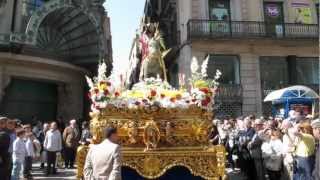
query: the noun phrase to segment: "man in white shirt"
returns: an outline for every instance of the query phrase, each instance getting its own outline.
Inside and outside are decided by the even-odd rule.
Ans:
[[[56,170],[55,165],[56,167],[56,156],[57,152],[60,152],[62,148],[62,145],[61,134],[57,127],[57,123],[56,122],[52,122],[54,123],[51,123],[50,129],[46,134],[46,136],[44,142],[44,148],[47,152],[47,168],[46,175],[51,174],[49,173],[56,174]],[[52,164],[52,169],[51,167]]]
[[[86,159],[86,162],[84,168],[84,176],[85,180],[121,180],[121,159],[120,146],[116,143],[118,140],[117,129],[113,128],[107,128],[105,132],[105,136],[106,138],[101,144],[93,146],[89,149]]]
[[[23,167],[23,174],[24,178],[30,178],[32,177],[31,173],[32,165],[32,160],[34,152],[33,143],[31,139],[33,135],[32,131],[32,128],[30,124],[27,124],[23,126],[23,127],[26,132],[26,136],[24,140],[25,141],[27,153],[25,159]]]
[[[12,156],[13,166],[11,174],[11,180],[19,180],[20,178],[20,172],[26,156],[26,147],[23,139],[25,135],[25,131],[22,129],[18,129],[16,133],[17,133],[17,137],[14,142],[13,145],[13,152]]]

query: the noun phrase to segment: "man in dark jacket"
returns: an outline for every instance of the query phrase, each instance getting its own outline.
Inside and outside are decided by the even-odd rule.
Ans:
[[[316,155],[316,159],[315,166],[314,170],[313,175],[314,180],[320,180],[320,141],[319,143],[320,139],[320,119],[316,119],[318,120],[314,120],[312,123],[313,132],[314,136],[318,141],[318,145]]]
[[[254,162],[256,173],[256,180],[264,180],[265,178],[264,168],[262,158],[262,153],[261,148],[263,141],[263,133],[264,135],[263,128],[263,121],[260,119],[256,119],[254,123],[255,134],[249,142],[247,146],[250,152],[250,154]]]
[[[8,132],[5,128],[6,128],[6,122],[8,119],[4,117],[0,117],[0,171],[1,179],[5,180],[9,180],[10,174],[10,157],[9,152],[10,140],[10,136]]]
[[[245,118],[245,119],[243,122],[245,127],[244,128],[244,129],[239,131],[239,150],[240,154],[239,159],[239,163],[241,171],[245,173],[248,178],[248,180],[256,180],[256,176],[255,165],[250,153],[248,146],[249,143],[253,138],[255,134],[255,131],[252,126],[252,120],[248,119],[250,118]]]
[[[65,158],[65,168],[69,168],[72,169],[74,164],[76,154],[76,150],[78,146],[78,143],[80,139],[80,134],[78,129],[77,128],[76,124],[76,120],[72,120],[71,119],[70,124],[67,128],[66,127],[63,133],[64,149],[65,155],[64,160]]]

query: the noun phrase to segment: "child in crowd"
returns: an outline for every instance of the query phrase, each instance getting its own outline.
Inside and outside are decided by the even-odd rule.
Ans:
[[[28,133],[27,132],[25,141],[26,145],[26,152],[27,152],[24,163],[24,168],[23,172],[24,178],[30,178],[32,177],[31,173],[32,165],[32,161],[34,154],[34,147],[33,142],[34,138],[32,133]]]
[[[23,139],[25,135],[25,131],[23,129],[19,129],[16,131],[17,137],[13,144],[13,155],[12,153],[13,166],[11,174],[11,180],[19,180],[20,178],[20,172],[26,156],[27,152],[25,143]]]

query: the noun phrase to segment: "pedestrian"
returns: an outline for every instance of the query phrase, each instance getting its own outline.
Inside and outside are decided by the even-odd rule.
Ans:
[[[70,125],[66,128],[65,129],[63,133],[64,148],[65,156],[64,154],[65,164],[65,168],[68,168],[73,169],[74,167],[74,163],[79,140],[80,140],[80,134],[78,128],[77,130],[76,121],[74,119],[70,121]]]
[[[28,178],[26,179],[32,178],[31,172],[32,166],[32,160],[34,153],[34,148],[32,140],[33,142],[33,140],[31,136],[33,136],[32,128],[30,124],[27,124],[23,126],[23,127],[26,132],[24,141],[25,141],[27,153],[24,162],[23,167],[23,174],[24,178]]]
[[[10,143],[9,152],[12,156],[13,146],[12,148],[13,144],[13,143],[16,138],[16,131],[15,133],[16,126],[16,122],[15,120],[11,120],[9,118],[6,124],[6,127],[8,132],[10,136]]]
[[[313,179],[316,180],[320,180],[320,141],[319,143],[320,139],[320,119],[316,119],[318,120],[314,120],[311,125],[312,125],[313,130],[313,134],[317,141],[318,141],[318,145],[316,155],[315,167],[313,171]]]
[[[10,156],[9,154],[10,161],[9,159],[10,164],[9,167],[10,167],[9,172],[13,171],[12,170],[12,160],[13,144],[14,140],[15,142],[16,136],[16,131],[15,133],[16,125],[16,120],[14,120],[8,119],[7,124],[6,122],[6,127],[10,137],[10,141],[9,152]]]
[[[26,155],[27,153],[26,146],[24,141],[25,131],[24,129],[19,129],[16,131],[17,137],[13,144],[13,152],[12,157],[13,165],[11,175],[11,180],[18,180],[20,179],[20,175],[21,169],[25,160]]]
[[[295,132],[295,134],[298,138],[298,141],[295,150],[295,165],[293,179],[296,180],[312,180],[312,173],[314,166],[315,144],[315,140],[313,136],[314,135],[309,134],[310,132],[310,125],[306,124],[297,124]]]
[[[26,148],[27,154],[25,158],[24,164],[23,167],[23,174],[24,178],[28,179],[32,178],[31,169],[32,171],[32,159],[34,155],[34,148],[32,136],[34,136],[30,132],[26,134],[25,139]]]
[[[47,156],[47,164],[46,175],[52,174],[56,174],[57,173],[56,168],[56,154],[62,150],[62,145],[61,134],[59,130],[58,131],[57,123],[53,122],[52,122],[50,126],[50,129],[46,134],[44,142],[44,148],[46,152]]]
[[[281,139],[281,135],[279,131],[278,130],[274,130],[268,129],[266,135],[266,141],[264,142],[263,143],[261,147],[262,151],[262,155],[264,163],[268,176],[270,180],[277,180],[281,179],[281,173],[283,160],[282,158],[283,150],[282,152],[283,146]]]
[[[289,180],[293,179],[293,174],[294,160],[295,142],[296,138],[294,134],[294,130],[292,122],[288,119],[282,122],[281,128],[283,135],[282,142],[283,140],[284,152],[284,156],[283,163],[284,167],[283,176],[283,180]]]
[[[40,169],[44,169],[44,165],[46,161],[46,150],[45,152],[43,145],[44,147],[44,142],[46,135],[47,131],[51,128],[49,128],[49,124],[48,123],[44,123],[43,126],[43,127],[40,131],[38,139],[40,143],[41,147],[40,152],[40,160],[41,164],[40,165]]]
[[[262,120],[261,119],[257,119],[254,121],[254,125],[255,133],[253,137],[249,142],[248,144],[248,148],[250,152],[250,154],[254,162],[256,173],[256,180],[263,180],[265,179],[265,175],[263,162],[262,157],[262,152],[261,148],[264,138],[264,131],[263,133],[264,124]]]
[[[86,121],[85,120],[82,124],[82,131],[81,135],[80,144],[85,145],[86,145],[90,144],[91,138],[89,127],[89,123]]]
[[[11,162],[11,158],[9,153],[10,141],[10,136],[8,132],[5,128],[6,128],[6,123],[8,119],[5,117],[0,117],[0,174],[2,179],[5,180],[9,180],[11,171],[10,170]]]
[[[256,172],[254,162],[248,149],[248,144],[253,137],[255,133],[254,129],[252,127],[252,122],[249,118],[245,118],[242,125],[241,123],[240,125],[242,130],[239,131],[239,156],[239,165],[241,169],[241,171],[245,173],[248,178],[248,180],[255,180],[256,176]]]
[[[39,121],[37,121],[37,122],[32,129],[33,134],[37,137],[35,138],[39,138],[39,136],[41,131],[42,123]]]
[[[108,127],[105,131],[105,135],[106,139],[100,144],[91,147],[88,152],[84,168],[84,179],[87,180],[101,179],[116,180],[121,180],[121,154],[120,147],[117,143],[119,139],[116,128]]]

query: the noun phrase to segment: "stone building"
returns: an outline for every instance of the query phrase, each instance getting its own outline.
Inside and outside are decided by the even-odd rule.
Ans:
[[[112,53],[110,27],[109,18],[103,6],[104,0],[0,0],[0,115],[4,115],[12,118],[18,118],[25,122],[29,122],[35,118],[42,121],[51,121],[61,117],[65,120],[72,118],[84,118],[88,108],[88,102],[86,102],[85,83],[84,74],[89,75],[96,71],[96,68],[99,61],[105,60],[110,69],[112,65]]]
[[[220,83],[221,83],[216,101],[219,115],[246,115],[252,113],[261,114],[271,114],[271,104],[263,103],[263,99],[270,91],[296,84],[308,86],[319,92],[319,51],[318,47],[319,31],[318,25],[319,19],[319,1],[306,0],[179,0],[146,0],[145,15],[153,21],[160,21],[167,42],[175,42],[168,45],[173,49],[172,56],[167,60],[168,72],[171,84],[176,85],[179,73],[183,73],[190,78],[190,62],[195,57],[200,63],[209,57],[208,71],[210,76],[214,76],[216,69],[221,70],[223,74]]]

